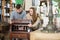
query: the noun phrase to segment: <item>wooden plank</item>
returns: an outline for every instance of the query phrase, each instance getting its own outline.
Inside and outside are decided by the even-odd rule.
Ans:
[[[2,21],[4,21],[4,10],[5,0],[3,0],[2,3]]]
[[[12,7],[12,0],[10,0],[10,12],[11,12],[13,8]]]

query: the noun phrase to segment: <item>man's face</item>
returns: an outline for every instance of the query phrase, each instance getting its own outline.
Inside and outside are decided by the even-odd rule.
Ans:
[[[17,13],[21,13],[22,12],[22,8],[18,9],[16,9]]]

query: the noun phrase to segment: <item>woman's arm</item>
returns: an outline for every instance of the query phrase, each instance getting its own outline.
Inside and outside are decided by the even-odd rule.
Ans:
[[[40,18],[38,17],[36,21],[32,26],[33,27],[37,27],[40,22]]]

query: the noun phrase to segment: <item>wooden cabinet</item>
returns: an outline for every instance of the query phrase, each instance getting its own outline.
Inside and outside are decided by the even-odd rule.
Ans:
[[[14,40],[19,39],[23,39],[30,40],[30,32],[28,32],[28,27],[29,29],[28,24],[32,21],[28,20],[15,20],[11,21],[13,22],[10,28],[11,32],[10,30],[10,40],[14,39],[12,40],[16,39]],[[12,26],[13,25],[15,26]]]

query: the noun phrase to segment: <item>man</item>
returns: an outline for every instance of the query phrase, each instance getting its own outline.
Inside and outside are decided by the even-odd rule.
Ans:
[[[26,19],[26,12],[23,10],[21,5],[19,4],[16,5],[16,10],[14,10],[11,14],[10,18],[10,24],[12,24],[12,21],[11,20],[20,19]],[[13,31],[13,26],[12,29]],[[13,39],[15,39],[14,37]],[[19,38],[19,40],[20,40],[20,39]],[[21,38],[21,40],[22,40],[22,39]]]
[[[25,19],[26,17],[26,12],[23,10],[21,5],[19,4],[16,5],[16,10],[14,10],[11,14],[10,19],[10,23],[12,23],[11,20],[14,19]]]

